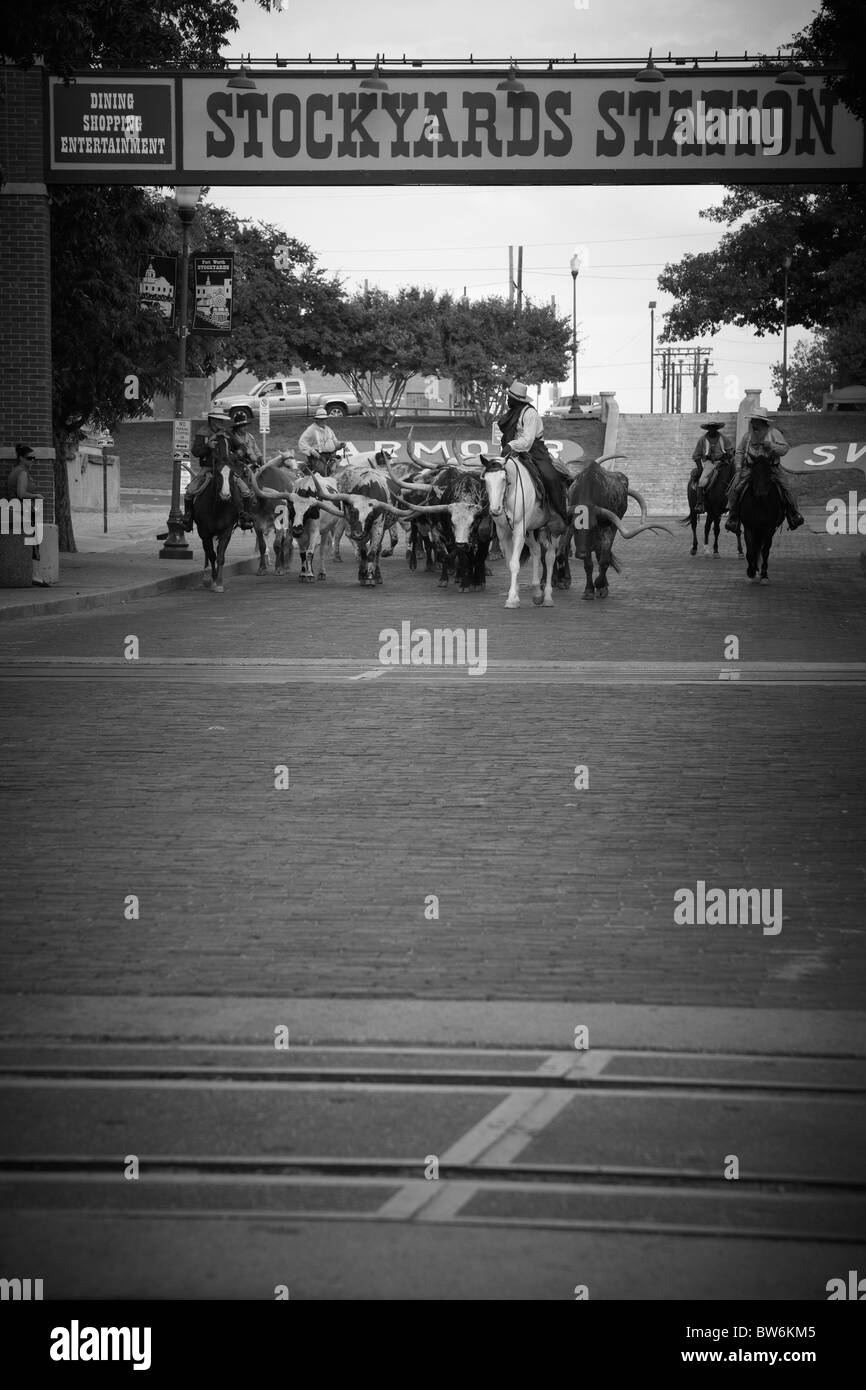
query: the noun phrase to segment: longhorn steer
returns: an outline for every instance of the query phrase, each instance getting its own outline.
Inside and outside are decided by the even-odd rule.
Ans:
[[[357,547],[359,562],[358,579],[360,584],[371,587],[382,583],[379,561],[389,514],[408,520],[412,513],[392,504],[387,479],[383,466],[397,450],[383,450],[376,453],[353,457],[352,463],[332,480],[323,480],[312,474],[312,480],[318,491],[321,510],[345,521],[347,534]],[[325,485],[333,482],[335,490],[326,494]]]
[[[292,539],[287,524],[278,525],[278,521],[284,514],[277,509],[287,506],[283,496],[294,484],[297,476],[291,469],[280,463],[268,463],[258,470],[255,475],[248,474],[255,496],[249,508],[253,517],[259,556],[258,576],[266,574],[268,566],[268,544],[272,542],[274,557],[274,574],[280,576],[288,571],[291,559]]]
[[[485,586],[486,559],[492,533],[488,495],[480,472],[452,463],[438,470],[428,484],[409,483],[391,471],[394,483],[407,497],[422,490],[426,493],[426,501],[411,504],[423,515],[439,513],[438,521],[429,523],[432,536],[440,545],[442,568],[439,584],[447,587],[449,570],[453,566],[461,591]]]
[[[606,471],[600,466],[609,459],[623,457],[618,454],[595,459],[578,475],[567,492],[568,512],[572,519],[569,531],[573,529],[577,556],[583,559],[586,581],[583,599],[604,598],[608,595],[607,569],[611,566],[619,572],[620,566],[612,554],[612,546],[618,531],[627,540],[647,530],[664,531],[673,536],[668,527],[648,522],[646,504],[640,494],[630,487],[627,475],[613,471]],[[633,530],[627,531],[620,522],[625,513],[631,495],[641,506],[642,524]],[[597,558],[599,573],[593,584],[593,555]],[[568,531],[564,540],[565,565],[567,569]],[[562,546],[558,563],[562,561]]]

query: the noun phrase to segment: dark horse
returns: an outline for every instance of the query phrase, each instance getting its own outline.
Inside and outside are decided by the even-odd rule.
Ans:
[[[714,533],[713,555],[719,555],[719,539],[721,519],[727,509],[727,493],[733,474],[734,468],[733,459],[726,458],[715,467],[714,475],[708,486],[699,490],[696,481],[690,480],[687,487],[689,515],[685,520],[691,527],[693,540],[690,554],[695,555],[698,549],[697,530],[698,515],[697,504],[700,490],[702,491],[706,515],[704,542],[704,552],[709,554],[709,533],[712,525]],[[741,532],[739,526],[736,534],[738,554],[742,556]]]
[[[753,464],[740,503],[739,514],[745,537],[748,578],[754,580],[757,576],[758,557],[761,559],[760,581],[768,582],[767,563],[774,536],[785,518],[785,508],[772,472],[772,460],[768,458],[757,458]]]
[[[225,555],[232,534],[237,524],[242,505],[237,486],[236,469],[231,462],[211,467],[211,478],[195,497],[193,505],[193,517],[205,554],[205,572],[210,565],[212,592],[222,593],[224,589],[222,578]],[[208,580],[205,573],[204,585],[208,588]]]

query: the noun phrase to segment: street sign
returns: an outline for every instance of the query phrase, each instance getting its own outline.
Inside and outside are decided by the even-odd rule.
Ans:
[[[189,456],[191,447],[191,421],[187,419],[175,419],[173,423],[173,451],[183,456]]]
[[[259,427],[260,431],[263,435],[270,432],[270,404],[268,398],[263,398],[259,400]]]

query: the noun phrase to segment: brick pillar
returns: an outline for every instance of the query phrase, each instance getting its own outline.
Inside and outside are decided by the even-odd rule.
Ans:
[[[44,164],[43,68],[37,66],[25,72],[10,64],[0,64],[0,329],[0,379],[3,383],[3,410],[0,425],[0,446],[8,447],[23,440],[37,451],[41,465],[53,458],[50,269],[50,219]],[[39,484],[53,521],[53,470],[39,466]]]

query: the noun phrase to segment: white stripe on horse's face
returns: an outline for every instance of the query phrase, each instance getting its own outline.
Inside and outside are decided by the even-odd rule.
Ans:
[[[231,499],[230,480],[230,465],[226,464],[219,469],[220,483],[220,491],[219,493],[220,499],[226,501]]]
[[[488,494],[491,512],[495,514],[501,510],[504,502],[507,480],[504,467],[486,471],[484,481]]]

